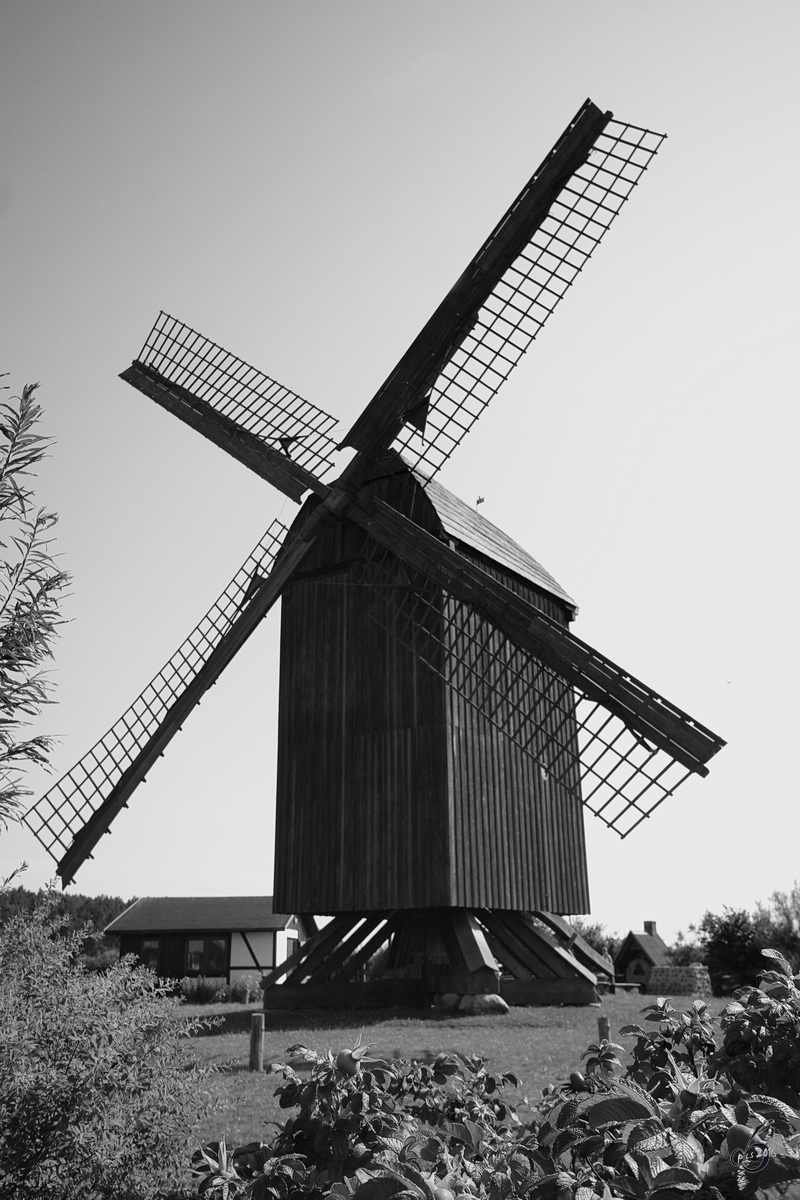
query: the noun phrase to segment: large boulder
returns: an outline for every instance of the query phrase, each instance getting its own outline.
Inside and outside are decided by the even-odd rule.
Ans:
[[[509,1006],[501,996],[495,993],[466,994],[462,997],[459,1007],[459,1011],[473,1015],[486,1014],[508,1014]]]
[[[449,964],[444,971],[441,978],[438,990],[443,993],[473,994],[490,993],[495,994],[499,988],[500,976],[500,971],[484,966],[472,971],[466,967],[457,967]]]

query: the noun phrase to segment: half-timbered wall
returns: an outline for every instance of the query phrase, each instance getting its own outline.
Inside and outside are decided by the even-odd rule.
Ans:
[[[241,932],[234,930],[231,934],[230,947],[230,957],[228,973],[228,983],[234,983],[246,976],[260,975],[276,966],[276,943],[277,935],[275,931]]]
[[[187,950],[191,940],[209,937],[224,939],[226,949],[224,966],[217,974],[221,982],[234,983],[243,978],[264,973],[283,961],[304,938],[296,920],[292,918],[286,930],[253,931],[167,932],[162,929],[148,933],[124,932],[120,934],[120,955],[134,954],[154,969],[160,977],[180,979],[187,973]]]

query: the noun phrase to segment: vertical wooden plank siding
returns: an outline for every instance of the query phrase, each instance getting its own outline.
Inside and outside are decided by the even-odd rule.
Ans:
[[[366,537],[357,527],[338,524],[328,527],[283,600],[274,903],[285,911],[344,912],[449,904],[450,853],[447,822],[446,725],[442,682],[370,616],[376,600],[373,590],[360,583],[360,560],[366,557]]]
[[[448,758],[453,813],[454,859],[457,875],[455,903],[469,907],[489,907],[527,910],[542,908],[564,913],[589,911],[583,816],[577,772],[561,784],[544,776],[540,766],[462,697],[449,690],[448,703],[452,748]],[[479,562],[483,569],[564,625],[567,612],[559,602],[460,544],[459,551]],[[503,685],[503,672],[498,673],[496,651],[500,638],[489,636],[483,671]],[[560,734],[561,740],[576,742],[575,724]],[[470,619],[474,629],[483,619],[473,614]],[[550,733],[555,738],[554,722],[549,721]]]
[[[331,520],[283,597],[274,902],[277,911],[364,912],[402,908],[487,907],[568,913],[589,911],[582,813],[577,778],[560,787],[544,776],[538,764],[374,619],[380,605],[374,589],[360,581],[370,541],[358,527]],[[373,479],[367,489],[442,538],[444,532],[430,499],[406,471]],[[484,569],[563,624],[567,609],[557,600],[462,545],[458,546]],[[504,678],[492,652],[500,637],[495,634],[477,667],[486,678]],[[448,645],[443,620],[444,653],[458,653],[459,645]],[[318,501],[310,499],[298,518],[298,523]],[[438,594],[439,614],[448,602]]]

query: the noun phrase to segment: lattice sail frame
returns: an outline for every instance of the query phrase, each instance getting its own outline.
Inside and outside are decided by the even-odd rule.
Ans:
[[[664,750],[653,746],[628,728],[624,721],[530,654],[521,650],[477,612],[450,594],[409,575],[395,557],[373,543],[358,582],[375,590],[372,618],[487,720],[536,762],[545,778],[570,788],[580,784],[583,805],[624,839],[693,773]]]
[[[318,476],[324,475],[331,466],[336,443],[330,435],[337,423],[336,419],[183,323],[162,311],[147,338],[137,361],[153,368],[168,381],[187,389],[214,409],[276,450],[282,450],[281,439],[292,439],[287,452],[299,464]]]
[[[168,711],[192,683],[242,611],[254,589],[269,573],[287,532],[286,527],[276,520],[270,526],[217,600],[169,660],[126,711],[93,747],[43,796],[23,815],[23,820],[48,852],[58,861],[69,848],[75,836],[108,798],[124,774],[163,722]]]
[[[613,119],[596,139],[587,162],[571,175],[528,245],[506,271],[479,312],[475,324],[457,346],[431,388],[424,435],[411,425],[404,426],[392,445],[415,466],[423,465],[429,475],[435,475],[470,429],[546,323],[607,232],[667,136]]]

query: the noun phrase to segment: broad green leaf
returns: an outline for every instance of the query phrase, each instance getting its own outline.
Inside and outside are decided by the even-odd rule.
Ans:
[[[563,1172],[548,1176],[537,1184],[526,1194],[527,1200],[555,1200],[564,1191],[572,1186],[575,1181],[574,1176]]]
[[[644,1153],[663,1150],[667,1143],[667,1137],[665,1129],[659,1120],[655,1118],[650,1118],[633,1127],[628,1136],[627,1145],[630,1150],[635,1149]]]
[[[790,965],[786,959],[779,951],[770,948],[761,950],[762,956],[770,958],[776,962],[782,974],[792,977],[792,970]]]
[[[698,1191],[701,1185],[699,1179],[693,1172],[681,1167],[671,1167],[661,1171],[653,1178],[652,1193],[654,1200],[658,1195],[659,1191],[682,1192],[689,1193]]]
[[[464,1121],[462,1122],[448,1122],[445,1127],[448,1134],[453,1137],[474,1149],[478,1149],[483,1139],[483,1131],[479,1125],[470,1121]]]
[[[620,1096],[616,1095],[599,1101],[588,1108],[585,1113],[590,1125],[596,1129],[606,1125],[620,1123],[631,1120],[638,1120],[648,1118],[652,1116],[651,1108],[639,1100],[631,1096]]]
[[[556,1159],[567,1149],[581,1140],[583,1136],[582,1130],[577,1129],[566,1129],[559,1132],[552,1146],[551,1152],[554,1159]]]
[[[669,1143],[678,1166],[686,1167],[693,1162],[699,1164],[703,1162],[705,1155],[702,1145],[697,1138],[690,1134],[677,1134],[670,1131],[668,1135]]]
[[[788,1126],[795,1129],[800,1129],[800,1114],[787,1104],[773,1097],[764,1095],[753,1095],[748,1098],[748,1105],[758,1114],[777,1124],[779,1128]]]
[[[431,1187],[425,1178],[408,1163],[401,1163],[399,1168],[402,1173],[415,1187],[414,1194],[420,1193],[427,1200],[433,1200],[433,1192]]]
[[[614,1087],[615,1093],[623,1092],[649,1107],[650,1114],[658,1119],[662,1116],[658,1103],[650,1093],[629,1079],[617,1079],[614,1083]]]
[[[359,1186],[355,1193],[356,1200],[392,1200],[401,1196],[414,1197],[418,1200],[419,1194],[416,1190],[410,1189],[407,1182],[393,1175],[382,1175],[368,1180]]]
[[[576,1099],[571,1099],[564,1104],[560,1110],[556,1119],[556,1125],[558,1129],[563,1129],[572,1124],[578,1112],[580,1102]]]

